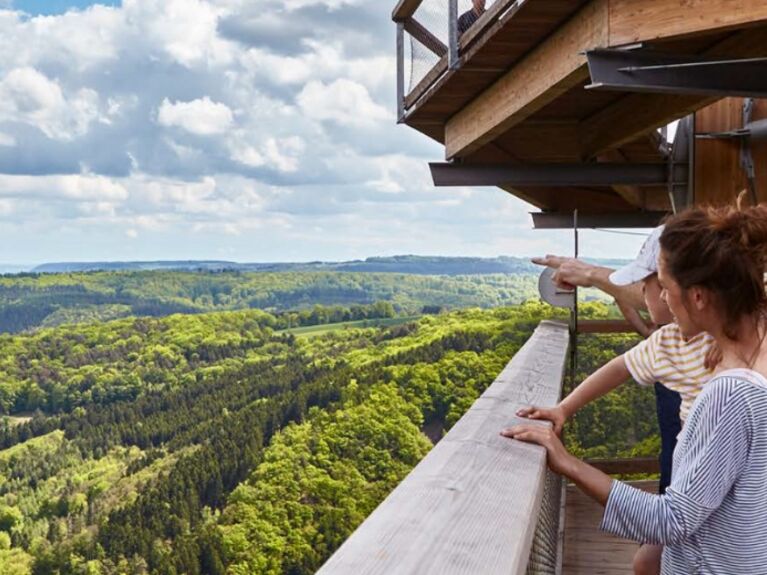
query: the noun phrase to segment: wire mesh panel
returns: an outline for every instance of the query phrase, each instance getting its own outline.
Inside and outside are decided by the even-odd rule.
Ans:
[[[547,470],[546,482],[542,502],[532,546],[526,575],[557,575],[560,569],[562,549],[560,543],[561,526],[562,492],[562,477]]]
[[[412,91],[429,73],[440,61],[442,57],[446,56],[449,44],[449,0],[424,0],[412,16],[412,21],[406,25],[409,51],[409,66],[405,70],[409,78],[408,93]],[[459,34],[467,32],[483,12],[487,10],[499,0],[458,0]]]

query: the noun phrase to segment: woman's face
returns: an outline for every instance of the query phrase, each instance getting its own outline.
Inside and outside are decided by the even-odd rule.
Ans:
[[[696,335],[702,331],[695,320],[696,311],[686,305],[686,296],[685,292],[682,288],[670,274],[665,255],[662,251],[659,261],[658,279],[661,289],[661,299],[666,302],[675,322],[678,325],[683,336],[690,337]]]

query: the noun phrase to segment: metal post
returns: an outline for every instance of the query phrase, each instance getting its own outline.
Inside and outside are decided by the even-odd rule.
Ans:
[[[405,113],[404,104],[405,92],[405,74],[404,51],[404,22],[397,22],[397,34],[396,38],[397,56],[397,114],[398,124],[403,122]]]
[[[696,144],[696,140],[695,136],[696,130],[696,114],[693,113],[688,116],[689,131],[688,144],[688,171],[687,194],[687,205],[692,206],[695,201],[695,190]]]
[[[578,287],[574,286],[573,307],[571,311],[571,333],[570,356],[570,387],[568,393],[574,389],[576,384],[577,357],[578,339]],[[578,209],[573,211],[574,250],[574,258],[578,259],[579,252]]]
[[[457,69],[459,66],[459,53],[458,46],[459,42],[458,25],[458,0],[449,0],[449,15],[448,30],[449,34],[448,59],[448,64],[450,69]]]

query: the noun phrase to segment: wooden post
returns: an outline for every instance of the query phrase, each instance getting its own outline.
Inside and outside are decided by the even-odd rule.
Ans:
[[[568,330],[566,324],[544,321],[494,382],[450,431],[318,571],[318,575],[465,575],[488,574],[520,575],[526,572],[547,476],[545,450],[541,447],[507,439],[498,435],[502,428],[521,421],[514,414],[523,405],[554,405],[559,397],[568,344]]]

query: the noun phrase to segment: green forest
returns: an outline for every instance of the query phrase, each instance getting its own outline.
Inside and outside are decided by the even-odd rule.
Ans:
[[[365,280],[360,289],[387,289],[399,297],[344,306],[311,305],[303,309],[244,309],[140,316],[131,308],[127,317],[76,316],[60,324],[0,335],[0,574],[310,574],[316,570],[476,400],[518,350],[541,319],[564,318],[563,312],[531,299],[513,306],[446,310],[444,300],[430,300],[426,292],[407,292],[413,285],[447,296],[446,279],[423,277],[408,287],[389,273],[383,278],[319,273],[307,285],[338,286]],[[236,306],[257,294],[299,293],[302,277],[296,272],[262,275],[267,289],[247,274],[166,272],[102,272],[4,278],[20,305],[57,285],[86,294],[117,289],[110,281],[138,297],[177,298],[222,308]],[[635,384],[627,386],[583,410],[568,427],[568,447],[582,456],[654,454],[657,449],[652,392]],[[638,341],[633,336],[581,337],[577,380]],[[474,291],[453,293],[456,298],[513,289],[500,278],[477,276]],[[605,318],[616,312],[602,301],[582,304],[582,317]],[[229,290],[216,297],[212,287],[228,284]],[[403,293],[413,298],[414,309],[403,305]]]
[[[264,272],[219,271],[98,271],[92,272],[49,274],[24,274],[0,276],[0,333],[15,333],[72,323],[106,321],[133,316],[161,317],[177,313],[194,314],[216,311],[262,309],[276,315],[286,326],[313,325],[395,315],[414,315],[424,312],[471,307],[487,308],[517,304],[537,296],[537,278],[534,274],[420,275],[381,272],[377,273],[317,271]]]

